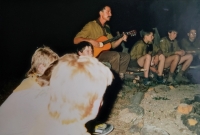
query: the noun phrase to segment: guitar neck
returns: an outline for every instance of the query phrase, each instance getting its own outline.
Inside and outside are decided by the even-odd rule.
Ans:
[[[119,39],[119,38],[123,37],[124,34],[127,35],[135,36],[136,35],[136,31],[133,31],[129,32],[124,32],[123,34],[119,34],[118,36],[112,38],[102,42],[103,44],[104,45],[108,43],[110,43],[114,41]]]
[[[121,35],[114,37],[103,42],[101,43],[105,44],[110,43],[122,37],[123,35],[122,33]]]

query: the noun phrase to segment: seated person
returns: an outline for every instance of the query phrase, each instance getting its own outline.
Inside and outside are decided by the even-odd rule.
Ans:
[[[45,73],[46,77],[47,76],[51,75],[50,83],[48,93],[49,98],[48,102],[43,110],[37,118],[35,124],[31,130],[30,135],[84,135],[89,135],[85,127],[85,123],[95,118],[98,113],[100,107],[103,103],[102,99],[105,92],[107,86],[111,84],[113,76],[109,68],[105,66],[94,57],[83,56],[79,56],[75,54],[67,54],[60,58],[58,62],[54,67],[50,67],[51,71],[50,73],[48,68]]]
[[[200,41],[196,39],[197,33],[196,34],[196,29],[194,28],[190,28],[187,34],[187,38],[183,38],[181,41],[181,48],[187,52],[185,53],[189,53],[193,55],[193,60],[191,65],[199,65],[200,63]]]
[[[41,109],[45,108],[45,104],[48,100],[48,96],[46,95],[47,89],[47,87],[41,87],[39,84],[38,80],[39,76],[43,75],[44,71],[48,68],[50,64],[59,59],[59,56],[48,47],[41,47],[36,50],[32,57],[31,63],[31,67],[27,74],[27,78],[22,81],[22,82],[13,92],[4,102],[1,106],[0,109],[0,134],[3,135],[27,135],[33,126],[35,120],[39,113]]]
[[[78,55],[81,56],[89,56],[93,57],[93,47],[89,42],[83,41],[81,42],[80,42],[76,48],[78,48],[76,50]],[[101,61],[103,64],[111,69],[111,64],[109,62],[105,62]]]
[[[168,31],[168,35],[167,37],[163,37],[160,41],[160,47],[162,51],[166,58],[165,60],[165,64],[164,68],[166,68],[170,67],[170,72],[167,81],[167,83],[171,83],[174,84],[175,82],[179,83],[184,82],[182,83],[187,83],[191,82],[184,76],[184,73],[186,70],[190,65],[193,59],[193,56],[190,54],[185,54],[185,51],[180,49],[180,48],[178,45],[176,38],[178,33],[176,32],[178,31],[173,28]],[[178,65],[179,65],[182,64],[181,70],[178,73],[175,78],[175,80],[174,82],[174,73],[177,66]]]
[[[126,41],[127,39],[127,35],[125,34],[120,38],[115,41],[112,41],[111,44],[107,44],[105,48],[107,49],[103,49],[102,50],[103,46],[97,39],[101,38],[103,35],[106,40],[100,40],[103,41],[107,41],[107,39],[113,39],[113,37],[111,33],[110,26],[105,22],[109,21],[112,14],[111,8],[107,5],[103,5],[98,9],[99,16],[96,20],[88,22],[82,29],[80,32],[78,32],[74,39],[74,44],[77,44],[83,41],[85,41],[90,42],[93,46],[95,50],[101,50],[100,53],[101,54],[96,54],[96,57],[100,60],[98,61],[109,62],[111,65],[112,70],[116,72],[122,80],[123,78],[124,80],[124,75],[126,72],[130,59],[130,55],[126,53],[118,52],[109,50],[112,49],[110,48],[114,49],[118,47],[122,41]]]
[[[154,38],[154,32],[151,28],[151,30],[143,30],[142,35],[141,33],[142,39],[143,40],[140,40],[134,44],[130,52],[131,58],[131,60],[129,64],[129,67],[136,66],[142,67],[145,69],[144,74],[144,85],[151,85],[150,81],[149,80],[149,69],[150,69],[157,73],[157,81],[160,83],[164,82],[163,81],[163,71],[165,58],[158,47],[159,46],[157,46],[153,44],[152,46],[152,42]],[[155,67],[159,66],[158,67],[158,68]]]
[[[77,49],[76,50],[78,55],[81,56],[89,56],[93,57],[93,47],[89,42],[84,41],[80,42],[77,46]],[[91,131],[95,133],[95,135],[102,135],[100,134],[106,135],[112,131],[114,127],[113,126],[113,125],[105,123],[100,124],[96,125],[94,131]],[[104,65],[110,68],[111,68],[111,67],[110,63],[106,62],[102,62]]]

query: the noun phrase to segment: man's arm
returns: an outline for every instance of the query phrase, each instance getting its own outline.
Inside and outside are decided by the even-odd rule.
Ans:
[[[124,34],[123,37],[122,37],[116,41],[112,43],[112,47],[113,49],[117,47],[121,44],[122,41],[125,41],[125,43],[127,39],[127,35]]]
[[[91,31],[92,27],[91,23],[87,23],[79,33],[75,36],[74,40],[74,44],[77,44],[83,41],[89,42],[90,43],[95,47],[100,47],[100,46],[99,42],[98,42],[93,39],[89,38],[88,38],[90,34],[91,36]]]

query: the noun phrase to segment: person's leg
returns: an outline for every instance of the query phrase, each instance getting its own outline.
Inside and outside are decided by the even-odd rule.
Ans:
[[[167,81],[169,83],[174,83],[174,78],[173,80],[174,72],[180,60],[180,55],[173,55],[171,56],[170,56],[165,59],[165,63],[164,68],[166,68],[170,67],[170,71]]]
[[[103,51],[98,57],[99,61],[108,62],[111,64],[111,69],[115,71],[117,73],[119,73],[120,69],[119,66],[120,68],[119,64],[120,66],[120,56],[118,52],[114,51]]]
[[[120,58],[119,71],[119,73],[125,73],[127,69],[128,65],[130,61],[130,55],[126,53],[120,52],[119,51]]]
[[[147,54],[143,56],[138,59],[137,62],[139,66],[144,68],[145,69],[144,74],[144,84],[146,85],[150,85],[151,83],[149,81],[149,71],[151,60],[151,55]]]
[[[180,70],[184,71],[189,67],[193,59],[193,56],[191,54],[187,54],[183,56],[182,56],[178,64],[182,64],[183,62],[182,69]]]
[[[146,78],[150,77],[148,76],[149,74],[149,70],[151,59],[151,55],[147,54],[141,57],[137,60],[139,66],[144,68],[145,69],[144,73],[144,77]]]
[[[165,57],[162,53],[161,55],[157,56],[159,55],[153,56],[155,57],[154,60],[154,64],[157,65],[158,65],[158,69],[157,78],[158,83],[163,83],[163,71],[165,63]]]
[[[182,68],[181,69],[178,73],[175,79],[178,83],[182,82],[185,83],[189,83],[190,81],[184,76],[183,75],[186,70],[190,65],[193,59],[193,56],[191,54],[187,54],[183,56],[182,56],[178,64],[182,64]]]

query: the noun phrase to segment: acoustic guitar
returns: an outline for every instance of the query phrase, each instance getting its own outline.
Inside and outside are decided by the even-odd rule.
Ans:
[[[94,57],[97,57],[102,51],[109,50],[111,47],[111,42],[112,42],[119,39],[119,38],[123,37],[124,34],[128,35],[132,36],[136,36],[136,31],[134,30],[127,32],[123,32],[125,33],[117,36],[110,39],[109,40],[106,36],[102,36],[97,39],[96,38],[97,43],[98,41],[101,47],[94,47]]]

